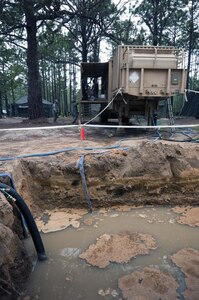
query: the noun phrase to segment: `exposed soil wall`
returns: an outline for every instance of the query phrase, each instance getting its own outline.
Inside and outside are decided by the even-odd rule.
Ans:
[[[13,212],[13,208],[11,204],[9,204],[5,197],[0,193],[0,300],[12,299],[14,300],[21,299],[21,291],[23,284],[27,278],[31,270],[31,264],[28,258],[21,240],[22,236],[22,231],[19,218],[17,211]]]
[[[88,188],[92,201],[94,207],[99,207],[110,206],[118,204],[128,204],[132,205],[149,204],[169,205],[184,204],[194,204],[198,203],[199,186],[199,149],[193,146],[190,152],[190,146],[185,147],[178,144],[148,143],[144,142],[142,144],[132,147],[127,150],[113,150],[99,154],[86,154],[84,157],[84,164],[85,172]],[[86,207],[87,203],[83,191],[80,173],[78,166],[78,161],[81,154],[69,152],[52,157],[28,159],[24,159],[19,162],[13,173],[19,191],[30,205],[31,209],[38,212],[45,208],[50,209],[62,207]]]

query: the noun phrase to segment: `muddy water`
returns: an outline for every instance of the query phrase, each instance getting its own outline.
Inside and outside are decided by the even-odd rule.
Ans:
[[[118,287],[118,279],[124,275],[129,274],[136,270],[149,266],[154,267],[158,266],[161,270],[170,272],[176,279],[180,285],[179,292],[179,299],[184,299],[181,294],[185,288],[184,277],[174,264],[171,263],[170,256],[182,248],[189,247],[199,250],[199,228],[194,228],[187,225],[178,224],[176,221],[178,214],[174,213],[169,207],[143,207],[145,208],[134,209],[128,212],[119,212],[113,209],[104,214],[96,211],[92,214],[85,215],[81,220],[80,228],[76,229],[70,227],[62,231],[54,233],[42,234],[42,238],[44,242],[48,258],[47,262],[36,262],[35,252],[31,239],[27,240],[26,245],[29,252],[35,259],[35,265],[27,286],[27,293],[34,299],[46,299],[50,300],[65,299],[74,300],[83,299],[87,300],[110,299],[123,299],[122,294]],[[159,247],[155,250],[151,250],[148,255],[138,256],[132,259],[126,264],[119,264],[113,263],[104,269],[91,266],[77,256],[91,245],[96,242],[96,238],[105,233],[119,233],[126,230],[135,232],[152,234],[156,241]],[[83,221],[89,218],[94,218],[94,222],[91,226],[85,225]],[[107,294],[103,298],[104,292]]]

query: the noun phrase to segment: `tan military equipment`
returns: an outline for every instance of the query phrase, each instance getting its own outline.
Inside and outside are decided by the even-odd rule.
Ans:
[[[133,115],[145,115],[148,119],[148,125],[151,121],[151,117],[153,113],[157,108],[159,100],[167,99],[175,95],[184,94],[186,79],[186,71],[184,65],[184,51],[173,47],[161,46],[119,46],[110,61],[106,63],[81,63],[81,73],[82,85],[87,84],[89,78],[93,78],[93,86],[90,90],[83,86],[81,105],[100,103],[103,107],[111,101],[112,102],[106,113],[106,119],[113,112],[117,115],[120,124],[128,122],[129,118]],[[92,95],[92,88],[94,93]],[[95,89],[96,82],[96,91]]]

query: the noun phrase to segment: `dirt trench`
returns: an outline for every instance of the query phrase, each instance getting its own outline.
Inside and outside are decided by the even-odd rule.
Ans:
[[[126,150],[122,149],[108,151],[103,153],[86,153],[84,156],[84,167],[87,186],[93,207],[106,207],[116,205],[135,205],[146,204],[169,205],[193,205],[198,203],[199,186],[199,149],[196,147],[184,147],[178,144],[173,145],[169,144],[157,143],[151,144],[144,142],[139,145]],[[80,208],[87,208],[87,203],[83,189],[78,162],[82,153],[74,153],[68,152],[56,156],[43,158],[25,159],[20,160],[15,167],[12,173],[18,190],[30,206],[31,210],[35,213],[39,213],[41,210],[67,207]]]
[[[39,217],[44,211],[62,208],[87,208],[88,206],[84,192],[78,163],[81,156],[84,156],[84,167],[87,186],[93,208],[106,207],[117,205],[143,205],[147,204],[162,205],[198,205],[199,185],[199,150],[196,144],[165,143],[161,142],[152,143],[145,141],[117,149],[105,151],[85,151],[65,152],[61,154],[52,156],[29,158],[25,158],[15,161],[1,164],[1,172],[5,171],[12,174],[17,190],[23,197],[35,217]],[[12,226],[19,218],[13,214],[13,209],[9,206],[10,211],[5,213],[13,220],[9,222],[5,221],[3,217],[0,218],[0,231],[1,249],[13,249],[9,251],[5,250],[0,256],[0,264],[1,274],[0,283],[8,293],[4,293],[2,299],[16,299],[16,286],[19,286],[30,271],[30,263],[24,250],[21,240],[21,231]],[[9,281],[9,287],[4,287],[4,280]],[[6,184],[10,182],[7,178]],[[6,200],[1,198],[1,202]]]

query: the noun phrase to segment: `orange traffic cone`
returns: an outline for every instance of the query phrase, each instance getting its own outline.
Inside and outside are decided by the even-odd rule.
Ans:
[[[82,127],[81,126],[80,133],[81,140],[85,140],[85,129]]]

